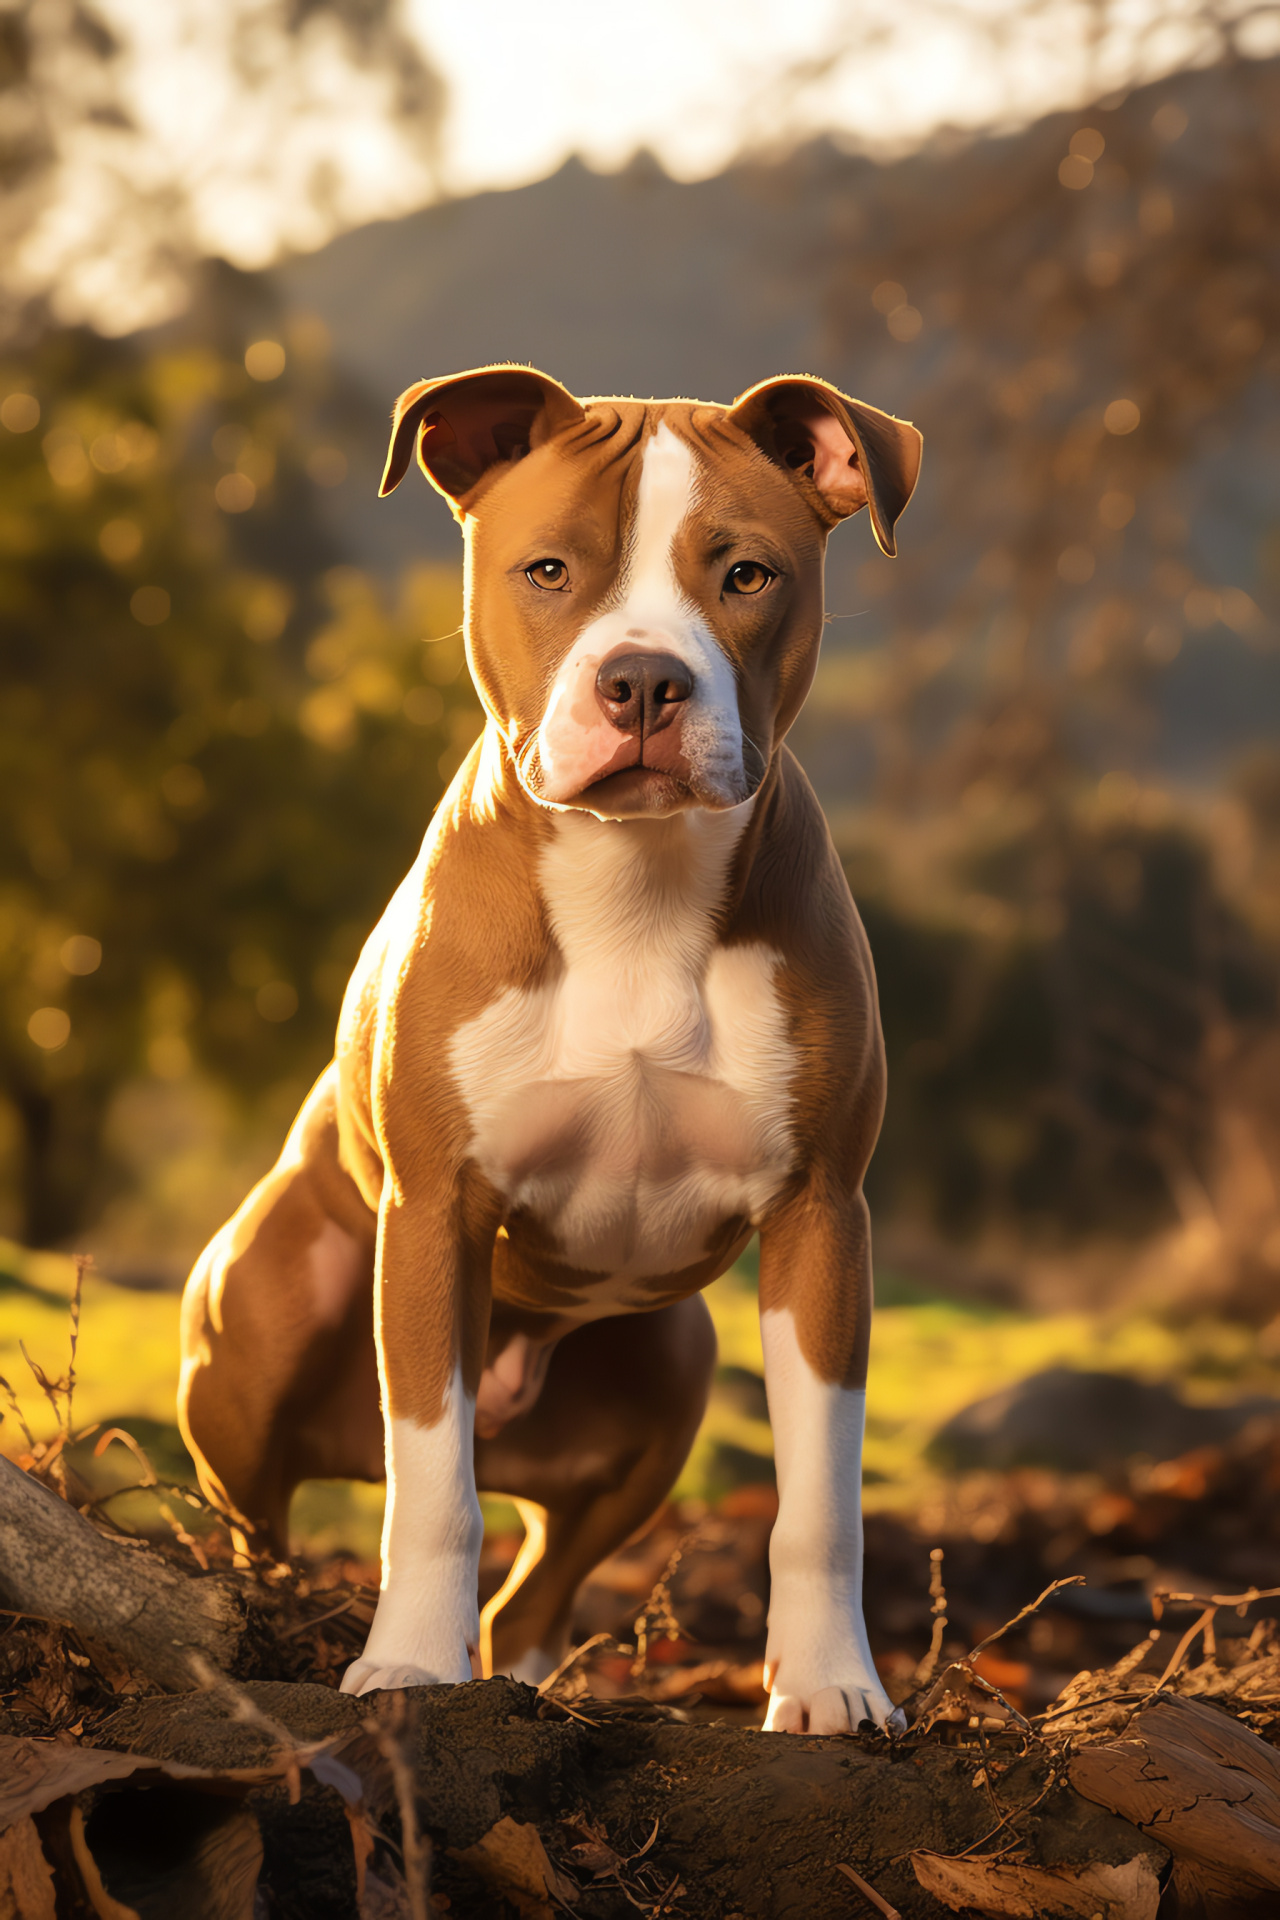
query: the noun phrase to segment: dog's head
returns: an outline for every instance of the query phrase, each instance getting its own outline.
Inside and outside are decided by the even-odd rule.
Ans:
[[[381,493],[398,485],[415,451],[427,478],[450,502],[467,535],[467,648],[473,678],[514,759],[522,786],[541,805],[622,818],[737,805],[753,794],[806,696],[816,667],[823,620],[822,573],[826,537],[835,525],[867,504],[879,547],[894,554],[894,524],[912,496],[920,464],[922,438],[913,426],[848,397],[816,378],[786,376],[759,384],[729,407],[684,401],[578,400],[541,372],[501,365],[415,385],[397,403]]]

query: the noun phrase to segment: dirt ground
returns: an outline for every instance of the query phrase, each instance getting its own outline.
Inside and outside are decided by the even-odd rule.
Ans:
[[[90,1638],[37,1618],[0,1614],[0,1873],[47,1890],[0,1907],[23,1920],[89,1915],[334,1916],[672,1913],[688,1920],[830,1912],[1104,1914],[1117,1920],[1277,1912],[1280,1896],[1280,1599],[1280,1422],[1259,1420],[1226,1444],[1101,1475],[1067,1477],[1036,1469],[958,1477],[943,1529],[927,1535],[905,1514],[867,1520],[866,1606],[874,1654],[910,1731],[840,1740],[760,1736],[772,1487],[742,1485],[712,1509],[674,1506],[583,1588],[575,1627],[581,1654],[541,1693],[500,1680],[355,1703],[335,1691],[373,1612],[372,1570],[344,1561],[239,1576],[263,1626],[237,1673],[176,1696]],[[228,1561],[214,1533],[174,1538],[164,1552],[199,1584]],[[487,1543],[482,1586],[496,1591],[518,1543],[501,1537]],[[1248,1791],[1184,1792],[1186,1767],[1208,1767],[1212,1782],[1249,1780]],[[1212,1803],[1218,1826],[1183,1845],[1176,1819]],[[1142,1800],[1156,1774],[1171,1783],[1154,1809]],[[56,1460],[30,1461],[33,1472],[56,1482]],[[1249,1801],[1248,1841],[1229,1826]]]

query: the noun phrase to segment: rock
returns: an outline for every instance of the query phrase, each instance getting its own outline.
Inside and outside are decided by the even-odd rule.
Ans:
[[[1053,1366],[961,1410],[940,1428],[928,1447],[931,1458],[953,1468],[1003,1471],[1032,1464],[1067,1472],[1104,1471],[1138,1455],[1170,1460],[1199,1447],[1224,1444],[1257,1417],[1280,1417],[1280,1401],[1255,1396],[1228,1406],[1193,1407],[1168,1388],[1112,1373]]]

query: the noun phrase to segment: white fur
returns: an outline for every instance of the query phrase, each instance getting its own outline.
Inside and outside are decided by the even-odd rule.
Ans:
[[[538,733],[542,777],[536,797],[547,804],[565,803],[617,765],[625,744],[600,710],[595,694],[596,675],[604,658],[620,645],[674,654],[691,670],[694,686],[682,723],[684,749],[703,797],[725,806],[742,799],[746,790],[734,671],[697,607],[680,589],[673,558],[675,542],[697,496],[697,466],[692,448],[663,422],[651,438],[643,455],[636,519],[627,559],[609,606],[581,632],[555,676]]]
[[[793,1316],[788,1309],[769,1309],[761,1317],[767,1393],[774,1438],[780,1505],[770,1547],[771,1587],[765,1672],[771,1694],[765,1729],[835,1733],[854,1730],[864,1717],[883,1725],[894,1711],[875,1673],[862,1612],[861,1466],[866,1393],[819,1379],[801,1351]]]
[[[387,1421],[387,1496],[382,1541],[382,1589],[363,1657],[347,1669],[341,1690],[357,1694],[379,1688],[470,1680],[480,1639],[477,1588],[483,1521],[475,1489],[473,1459],[474,1403],[463,1389],[460,1364],[455,1369],[440,1419],[429,1428],[400,1417]]]
[[[586,813],[561,814],[538,875],[565,971],[534,991],[512,988],[454,1035],[451,1066],[473,1122],[472,1154],[514,1211],[527,1210],[549,1231],[565,1262],[609,1279],[584,1285],[579,1307],[583,1318],[652,1304],[635,1282],[690,1266],[704,1254],[713,1230],[734,1214],[758,1221],[793,1164],[788,1105],[796,1064],[773,979],[781,956],[761,943],[723,949],[715,941],[715,915],[750,804],[723,812],[690,811],[665,821],[601,822]]]

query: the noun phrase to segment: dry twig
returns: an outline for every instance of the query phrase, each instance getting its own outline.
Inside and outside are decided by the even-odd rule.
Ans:
[[[695,1527],[678,1541],[635,1622],[636,1650],[631,1669],[632,1678],[638,1680],[643,1676],[647,1664],[649,1639],[660,1634],[671,1640],[678,1638],[681,1630],[672,1606],[670,1583],[683,1556],[696,1540],[699,1529]]]
[[[883,1920],[901,1920],[901,1912],[876,1891],[859,1873],[846,1863],[837,1861],[836,1870],[844,1874],[883,1917]]]
[[[429,1920],[430,1840],[422,1833],[418,1820],[413,1771],[406,1757],[403,1737],[410,1716],[404,1692],[394,1693],[388,1719],[370,1715],[364,1722],[365,1730],[373,1739],[389,1768],[394,1786],[401,1825],[401,1856],[411,1920]]]
[[[538,1684],[537,1691],[540,1695],[547,1696],[559,1681],[563,1679],[582,1658],[597,1646],[612,1640],[612,1636],[604,1631],[592,1636],[571,1651],[555,1669]]]
[[[1085,1584],[1084,1575],[1076,1575],[1055,1580],[1033,1601],[1024,1606],[1015,1616],[972,1648],[968,1656],[970,1662],[1039,1610],[1053,1594],[1066,1587]]]
[[[946,1594],[943,1579],[944,1552],[940,1546],[930,1551],[930,1578],[929,1591],[931,1599],[932,1624],[930,1645],[926,1654],[917,1667],[913,1679],[913,1685],[917,1690],[927,1687],[934,1678],[942,1652],[943,1641],[948,1623]]]

